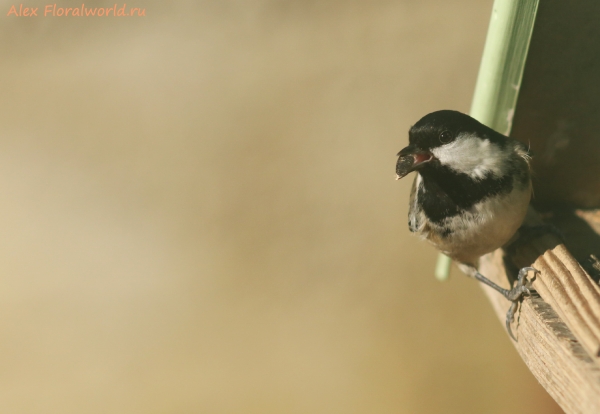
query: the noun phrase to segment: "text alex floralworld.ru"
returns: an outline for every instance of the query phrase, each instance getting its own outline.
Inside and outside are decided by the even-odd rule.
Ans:
[[[145,8],[141,8],[133,7],[127,8],[125,2],[122,7],[118,8],[116,3],[113,7],[105,8],[93,7],[95,8],[87,8],[84,3],[79,7],[75,8],[69,7],[65,8],[61,7],[57,7],[57,4],[49,4],[44,7],[43,14],[40,12],[38,7],[24,7],[22,3],[18,7],[12,4],[6,16],[25,17],[37,17],[39,12],[43,17],[60,17],[67,16],[84,17],[107,16],[123,17],[128,16],[145,16],[146,12]]]

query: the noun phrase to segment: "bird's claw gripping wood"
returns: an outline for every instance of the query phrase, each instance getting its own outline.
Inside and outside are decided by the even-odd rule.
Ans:
[[[531,294],[530,288],[527,284],[526,275],[531,271],[536,274],[540,272],[532,267],[525,267],[519,271],[516,283],[511,289],[506,289],[499,286],[478,272],[475,273],[474,277],[481,282],[491,287],[503,295],[507,299],[512,302],[511,306],[508,311],[506,317],[506,327],[509,334],[513,340],[517,341],[511,330],[511,324],[519,304],[523,296],[530,296]]]
[[[539,273],[539,271],[532,267],[526,267],[519,270],[517,281],[514,287],[506,292],[505,297],[512,302],[511,306],[508,311],[506,317],[506,328],[511,338],[516,342],[517,340],[512,332],[511,325],[514,318],[514,315],[523,296],[530,296],[531,292],[529,288],[526,284],[526,277],[529,271],[534,272],[534,275]]]

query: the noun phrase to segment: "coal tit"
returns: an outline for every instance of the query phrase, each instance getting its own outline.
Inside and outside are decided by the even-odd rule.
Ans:
[[[538,272],[532,268],[525,268],[520,271],[515,286],[511,289],[504,289],[480,274],[477,268],[480,257],[505,245],[516,234],[526,215],[532,192],[528,148],[520,142],[505,136],[482,124],[473,118],[457,111],[443,110],[424,115],[409,131],[409,145],[398,153],[399,158],[396,165],[397,180],[413,171],[417,172],[411,192],[408,223],[410,231],[416,233],[430,242],[439,250],[457,262],[462,271],[496,290],[513,303],[507,315],[506,326],[509,333],[514,340],[510,326],[520,298],[529,292],[525,278],[529,271]]]

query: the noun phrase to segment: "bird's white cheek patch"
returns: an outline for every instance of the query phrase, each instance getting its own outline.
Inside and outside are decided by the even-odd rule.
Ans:
[[[482,179],[490,174],[500,177],[503,173],[508,154],[502,148],[486,139],[482,139],[472,135],[459,135],[453,142],[434,149],[432,153],[442,164],[458,172],[466,174],[473,178]]]

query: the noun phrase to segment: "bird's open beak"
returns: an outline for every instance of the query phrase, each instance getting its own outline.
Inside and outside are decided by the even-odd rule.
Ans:
[[[419,149],[411,145],[409,145],[403,149],[397,154],[399,157],[396,166],[397,179],[400,179],[419,168],[424,164],[430,161],[433,157],[431,153]]]

